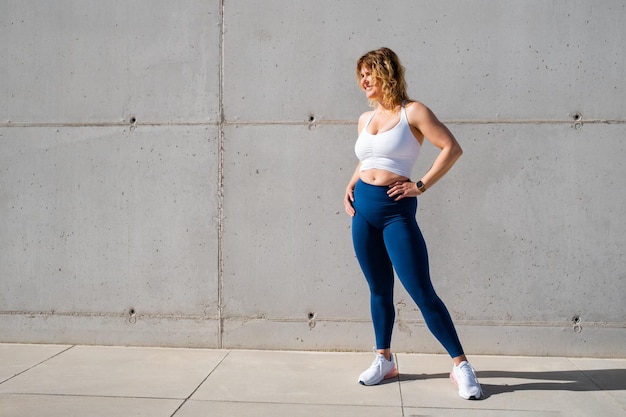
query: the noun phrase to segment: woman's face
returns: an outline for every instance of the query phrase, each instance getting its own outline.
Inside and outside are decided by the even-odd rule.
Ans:
[[[376,79],[372,77],[371,69],[363,65],[360,70],[360,84],[366,95],[369,100],[375,100],[382,97],[382,93],[381,89],[377,86]]]

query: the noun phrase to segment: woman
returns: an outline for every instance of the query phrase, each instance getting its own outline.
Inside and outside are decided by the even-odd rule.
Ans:
[[[463,152],[452,134],[424,104],[410,100],[407,94],[403,68],[396,54],[386,47],[366,53],[358,60],[356,70],[359,83],[374,110],[363,113],[358,120],[358,138],[354,149],[360,161],[346,189],[344,203],[347,214],[352,217],[353,242],[357,258],[370,288],[371,298],[371,310],[376,340],[376,358],[370,367],[360,375],[359,382],[364,385],[375,385],[398,374],[390,347],[395,315],[393,298],[394,270],[422,313],[428,328],[452,357],[454,364],[450,377],[459,386],[459,395],[466,399],[479,399],[483,394],[473,369],[468,363],[448,310],[436,293],[430,279],[426,245],[416,221],[417,197],[435,185],[450,169]],[[409,177],[425,138],[441,150],[432,166],[419,181],[413,182]]]

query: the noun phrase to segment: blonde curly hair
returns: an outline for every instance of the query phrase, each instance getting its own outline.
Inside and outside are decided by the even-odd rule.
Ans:
[[[405,70],[395,52],[388,48],[385,47],[369,52],[358,59],[356,69],[357,82],[360,84],[362,66],[370,69],[372,78],[376,84],[380,83],[383,94],[383,99],[382,104],[387,108],[393,108],[406,100],[410,100],[408,96],[406,84],[404,76]],[[370,106],[377,107],[378,103],[370,101]]]

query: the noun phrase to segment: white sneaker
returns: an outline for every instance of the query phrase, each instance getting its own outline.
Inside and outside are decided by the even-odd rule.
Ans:
[[[478,400],[483,396],[483,392],[475,374],[475,371],[467,361],[463,361],[458,366],[454,366],[450,376],[451,380],[458,386],[460,396],[465,399],[471,399]]]
[[[396,367],[393,354],[391,356],[391,360],[387,360],[382,353],[376,353],[376,357],[369,368],[359,375],[359,383],[367,386],[376,385],[385,379],[392,378],[398,375],[398,371]]]

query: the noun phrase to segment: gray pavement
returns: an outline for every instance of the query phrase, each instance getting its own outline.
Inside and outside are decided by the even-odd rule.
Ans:
[[[487,396],[481,401],[462,400],[447,377],[452,363],[445,355],[396,354],[400,377],[373,387],[363,387],[355,381],[361,370],[367,367],[373,358],[371,353],[292,352],[50,345],[0,344],[0,417],[141,416],[151,417],[260,416],[334,416],[338,417],[449,416],[626,416],[626,359],[547,358],[535,357],[475,356],[470,358]]]

